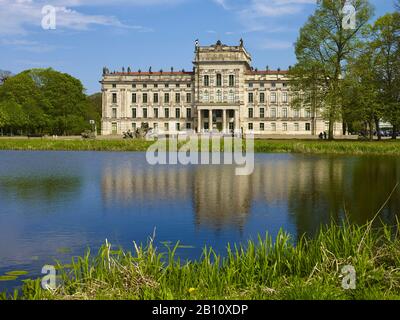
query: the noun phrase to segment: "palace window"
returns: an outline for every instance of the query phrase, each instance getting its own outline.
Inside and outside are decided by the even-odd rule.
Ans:
[[[116,108],[112,108],[112,118],[117,118],[117,109]]]
[[[181,109],[177,108],[175,110],[175,116],[178,120],[180,117],[180,110]]]
[[[272,92],[271,95],[271,103],[276,103],[277,101],[277,97],[275,92]]]
[[[207,92],[206,91],[203,95],[203,100],[204,102],[208,102],[209,100],[209,93]]]
[[[253,103],[254,101],[254,94],[253,93],[249,93],[248,96],[248,101],[249,103]]]
[[[154,129],[158,129],[158,123],[153,123],[153,127]]]
[[[310,109],[306,109],[305,112],[305,116],[306,118],[310,118],[311,117],[311,113]]]
[[[165,123],[164,126],[165,131],[167,131],[168,133],[169,129],[169,123]]]
[[[135,131],[136,131],[136,123],[132,123],[132,130]]]
[[[217,85],[216,83],[217,87],[221,87],[222,85],[222,75],[221,74],[217,74]]]
[[[299,118],[300,116],[300,111],[296,109],[294,111],[294,116],[295,118]]]
[[[265,85],[264,82],[261,82],[260,85],[261,88],[264,88]]]
[[[253,118],[254,114],[253,108],[249,108],[248,111],[248,116],[249,118]]]
[[[235,76],[233,75],[229,75],[229,86],[232,87],[235,85]]]
[[[187,130],[191,130],[191,123],[186,123],[186,128]]]
[[[154,118],[158,118],[159,116],[159,112],[158,108],[154,108]]]
[[[222,102],[222,93],[219,89],[217,92],[217,102]]]
[[[228,95],[228,101],[231,103],[233,103],[235,99],[234,92],[231,90]]]
[[[164,96],[164,101],[165,103],[169,103],[170,101],[170,97],[169,93],[165,93]]]
[[[248,128],[249,130],[253,130],[253,123],[248,123]]]
[[[114,93],[112,95],[112,101],[113,103],[117,103],[117,95],[118,94]]]
[[[143,108],[143,118],[147,119],[146,118],[148,117],[147,108]]]
[[[248,84],[249,88],[253,88],[253,83],[250,83]]]
[[[136,103],[137,101],[137,97],[136,93],[133,93],[132,96],[132,103]]]
[[[260,108],[260,118],[264,118],[265,116],[265,109],[264,108]]]
[[[165,118],[169,118],[169,108],[165,108],[164,113],[165,114]]]
[[[153,101],[154,103],[158,103],[159,101],[159,97],[158,93],[154,93],[153,96]]]
[[[181,102],[181,98],[180,93],[176,93],[175,96],[176,103],[180,103]]]
[[[147,84],[143,84],[143,88],[147,88]]]
[[[165,84],[165,88],[169,88],[169,84]]]
[[[186,96],[186,101],[187,103],[191,103],[192,101],[191,93],[187,93]]]
[[[282,126],[283,131],[288,131],[288,124],[287,123],[283,123]]]
[[[270,117],[272,118],[276,118],[277,114],[276,113],[276,108],[271,108],[270,111]]]
[[[192,114],[191,110],[192,112],[191,108],[187,108],[186,111],[186,118],[191,119],[192,118]]]
[[[287,118],[288,116],[288,109],[287,108],[283,108],[282,111],[282,116],[283,118]]]
[[[265,129],[265,124],[264,123],[260,123],[260,131],[264,131]]]
[[[234,110],[229,110],[228,113],[228,117],[230,118],[234,118],[235,114],[234,116]]]
[[[283,92],[282,95],[282,102],[284,103],[288,103],[288,93],[287,92]]]
[[[132,108],[132,118],[136,118],[137,116],[137,112],[136,108]]]
[[[180,131],[180,123],[176,123],[176,131]]]
[[[208,87],[210,83],[209,79],[209,75],[205,75],[204,78],[204,86],[207,87]]]
[[[118,86],[116,84],[112,84],[112,88],[116,88]]]
[[[154,88],[158,88],[158,84],[154,84]]]
[[[306,123],[305,126],[305,131],[311,131],[311,124],[310,123]]]
[[[136,84],[132,84],[132,88],[136,88]]]
[[[260,103],[265,103],[265,93],[261,92],[263,93],[260,93]]]
[[[179,88],[180,86],[180,84],[176,84],[176,88]]]
[[[191,84],[189,84],[191,83],[187,84],[187,88],[191,88]]]
[[[143,103],[148,103],[148,95],[149,94],[145,93],[143,95]]]
[[[271,85],[274,89],[276,87],[276,83],[274,82],[272,82]]]

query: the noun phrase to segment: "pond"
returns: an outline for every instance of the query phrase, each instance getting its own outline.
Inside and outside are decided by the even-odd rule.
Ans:
[[[305,233],[313,237],[322,224],[347,219],[352,223],[362,224],[373,218],[388,198],[400,177],[400,159],[395,157],[297,155],[289,154],[256,154],[254,173],[250,176],[235,176],[235,167],[214,165],[202,166],[185,166],[179,165],[149,166],[144,153],[58,152],[23,152],[1,151],[0,159],[0,277],[11,271],[28,271],[27,275],[21,276],[13,281],[0,281],[0,291],[9,290],[19,286],[24,278],[37,278],[45,264],[53,264],[56,258],[67,263],[72,255],[82,255],[88,247],[96,251],[107,239],[116,247],[120,246],[128,250],[133,250],[133,241],[144,243],[155,232],[157,246],[163,250],[165,242],[173,244],[179,241],[187,247],[180,249],[178,253],[181,257],[191,259],[199,258],[204,246],[212,246],[217,252],[224,254],[227,243],[245,242],[267,232],[274,237],[281,228],[293,235],[294,240]],[[400,208],[400,191],[398,187],[384,207],[379,217],[388,223],[394,223]]]

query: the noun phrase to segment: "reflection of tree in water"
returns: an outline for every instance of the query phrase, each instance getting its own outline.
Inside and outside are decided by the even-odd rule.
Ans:
[[[76,193],[81,186],[81,181],[79,177],[57,176],[51,176],[45,177],[34,176],[30,177],[0,177],[0,191],[1,197],[14,197],[21,201],[50,201],[58,199],[61,195],[65,196],[72,193]]]
[[[325,157],[313,158],[309,157],[305,158],[300,157],[294,159],[294,165],[297,169],[294,171],[298,172],[297,177],[307,177],[307,184],[301,183],[302,181],[298,178],[292,179],[292,184],[289,188],[288,199],[288,210],[295,220],[298,235],[300,236],[306,233],[311,236],[317,232],[321,224],[326,224],[332,219],[338,221],[343,204],[343,171],[344,161],[339,159]]]
[[[346,196],[346,206],[347,204],[351,222],[362,223],[373,218],[389,197],[393,189],[400,180],[400,160],[393,157],[369,157],[356,160],[352,169],[352,178],[350,189]],[[399,185],[378,217],[388,223],[395,223],[395,215],[399,213],[397,210],[400,208],[400,187]]]
[[[326,224],[332,221],[338,222],[345,217],[345,211],[350,222],[362,224],[372,219],[386,200],[399,178],[399,161],[392,158],[384,158],[368,157],[352,158],[332,156],[320,158],[319,160],[311,159],[308,167],[303,167],[309,177],[309,183],[305,191],[295,185],[291,187],[291,191],[288,197],[288,207],[295,220],[299,236],[305,233],[311,236],[317,232],[322,224]],[[396,211],[400,206],[400,190],[397,190],[383,211],[380,216],[385,222],[394,222]]]

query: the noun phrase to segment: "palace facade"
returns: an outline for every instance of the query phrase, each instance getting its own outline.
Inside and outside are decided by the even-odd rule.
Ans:
[[[286,70],[267,70],[259,71],[251,66],[251,56],[246,50],[241,39],[239,46],[228,46],[219,42],[210,46],[200,46],[196,41],[193,71],[165,71],[161,70],[156,72],[150,69],[146,72],[141,71],[133,72],[129,68],[120,72],[111,72],[105,67],[103,71],[102,88],[102,135],[119,135],[128,130],[134,131],[144,123],[148,123],[149,127],[160,133],[174,134],[183,131],[193,130],[199,133],[214,131],[225,133],[253,133],[257,135],[315,135],[328,130],[327,123],[322,119],[318,110],[313,111],[306,108],[294,110],[290,105],[290,87]],[[335,132],[340,133],[341,125],[336,124]]]

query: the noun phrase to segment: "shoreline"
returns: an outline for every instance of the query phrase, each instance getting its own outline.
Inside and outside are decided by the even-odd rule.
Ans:
[[[183,261],[176,257],[176,252],[179,248],[179,243],[169,249],[166,254],[159,253],[151,237],[146,246],[133,245],[130,251],[119,249],[106,242],[96,254],[88,252],[80,257],[73,257],[69,265],[56,264],[58,284],[56,289],[51,291],[43,290],[40,285],[41,279],[25,281],[22,290],[11,295],[0,293],[0,299],[45,300],[173,300],[303,300],[364,300],[375,299],[396,300],[400,299],[400,246],[399,223],[395,226],[383,225],[375,229],[371,222],[361,226],[345,223],[341,225],[333,224],[323,227],[313,240],[302,236],[294,246],[291,234],[281,231],[274,240],[267,233],[264,237],[259,236],[258,240],[227,247],[227,253],[224,258],[216,254],[212,248],[205,248],[199,260]],[[344,282],[348,273],[349,267],[355,275],[350,282]]]
[[[400,140],[370,141],[339,140],[331,141],[307,140],[274,140],[256,139],[254,143],[254,153],[286,153],[309,154],[376,155],[400,155]],[[94,151],[117,152],[145,152],[155,142],[142,140],[116,140],[112,139],[108,140],[104,139],[95,140],[67,139],[53,139],[45,138],[41,139],[7,138],[0,138],[0,151]]]

